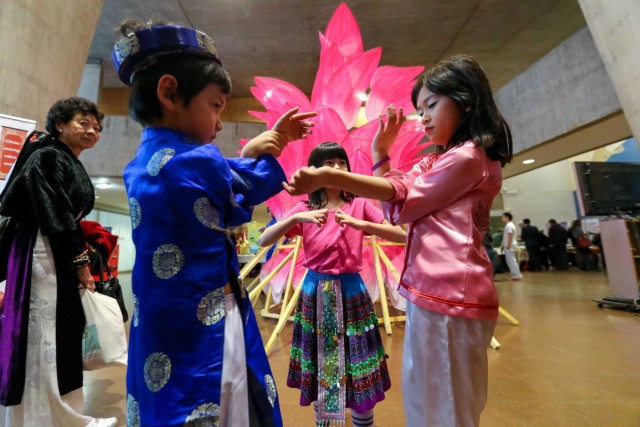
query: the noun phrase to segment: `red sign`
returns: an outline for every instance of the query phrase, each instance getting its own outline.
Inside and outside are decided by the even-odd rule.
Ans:
[[[2,127],[0,138],[2,149],[0,157],[0,179],[5,179],[16,160],[24,142],[27,136],[27,131],[6,127]]]

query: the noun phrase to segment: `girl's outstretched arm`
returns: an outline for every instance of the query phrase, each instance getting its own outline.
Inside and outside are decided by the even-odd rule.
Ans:
[[[298,223],[314,223],[320,226],[326,222],[328,213],[328,209],[322,209],[318,210],[299,212],[287,218],[282,220],[267,228],[258,239],[258,244],[262,247],[271,245],[277,242],[280,237],[282,236]]]
[[[347,214],[340,210],[336,211],[336,222],[342,226],[346,225],[358,230],[363,231],[368,234],[378,236],[387,240],[400,243],[404,243],[406,240],[406,232],[401,226],[394,226],[385,220],[381,223],[376,223],[355,218]]]
[[[392,200],[395,196],[395,190],[392,185],[383,178],[375,177],[348,172],[325,166],[320,168],[304,167],[298,170],[291,179],[289,183],[283,182],[283,186],[287,192],[293,195],[308,194],[322,187],[341,189],[366,198],[381,200]]]

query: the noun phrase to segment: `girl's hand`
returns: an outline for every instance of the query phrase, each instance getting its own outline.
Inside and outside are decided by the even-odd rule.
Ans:
[[[365,222],[361,220],[355,218],[343,212],[342,210],[338,209],[336,212],[335,219],[337,223],[341,226],[347,225],[357,230],[362,230],[365,224]]]
[[[87,266],[80,268],[76,270],[77,278],[78,276],[80,286],[92,292],[96,291],[95,290],[95,286],[93,278],[90,271],[88,264]]]
[[[278,119],[272,130],[281,134],[285,137],[286,143],[296,140],[306,138],[307,135],[311,134],[314,123],[306,119],[316,116],[317,112],[297,113],[299,107],[295,107],[287,112]]]
[[[296,218],[299,223],[315,223],[319,227],[327,222],[328,213],[328,209],[321,209],[317,210],[303,212],[296,213]]]
[[[376,163],[386,156],[387,156],[400,130],[405,119],[403,115],[403,110],[401,106],[396,112],[396,107],[392,104],[387,107],[386,122],[383,115],[379,117],[379,125],[378,130],[373,140],[372,145],[373,162]]]
[[[311,167],[303,167],[294,174],[289,183],[283,182],[282,184],[284,188],[289,194],[294,195],[308,194],[326,186],[324,181],[326,180],[325,173],[330,173],[331,169],[330,167],[323,167],[319,168]]]

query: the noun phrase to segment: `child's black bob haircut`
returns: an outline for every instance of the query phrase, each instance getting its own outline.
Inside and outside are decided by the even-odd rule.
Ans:
[[[505,119],[500,113],[494,100],[489,81],[479,63],[472,57],[465,55],[456,55],[441,61],[434,66],[417,77],[411,96],[413,105],[417,108],[417,100],[421,89],[425,87],[434,94],[445,95],[452,99],[463,111],[464,116],[457,130],[445,148],[437,147],[441,151],[446,151],[469,140],[473,140],[476,146],[483,148],[491,160],[499,160],[502,166],[511,161],[513,155],[511,130]]]
[[[327,159],[331,159],[338,158],[346,161],[348,171],[351,172],[350,163],[346,151],[340,144],[333,142],[324,142],[313,149],[309,156],[308,162],[308,166],[313,166],[317,168],[322,167]],[[307,202],[309,209],[314,210],[323,208],[328,202],[325,190],[321,188],[308,195],[309,199]],[[342,191],[341,194],[342,199],[346,202],[352,201],[355,197],[355,195],[348,192]]]
[[[229,95],[232,88],[231,78],[225,69],[214,60],[202,57],[185,55],[177,58],[173,57],[165,59],[161,59],[155,64],[135,74],[131,86],[131,92],[129,100],[129,114],[136,121],[145,126],[152,125],[155,121],[162,120],[162,109],[157,96],[157,85],[161,76],[168,74],[174,76],[178,83],[177,90],[178,99],[183,102],[185,108],[189,106],[191,100],[207,86],[211,84],[219,85],[223,93]],[[131,20],[123,23],[120,30],[123,35],[143,29],[165,24],[145,24]]]

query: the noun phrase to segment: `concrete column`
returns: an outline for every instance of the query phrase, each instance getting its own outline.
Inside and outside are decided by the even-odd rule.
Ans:
[[[99,95],[101,92],[102,70],[102,66],[101,62],[92,62],[86,64],[84,68],[81,81],[77,92],[77,96],[83,97],[97,103],[99,102]]]
[[[38,129],[43,129],[47,111],[57,99],[75,95],[78,91],[90,46],[101,11],[104,0],[88,0],[84,1],[64,0],[43,1],[39,0],[1,0],[0,8],[0,113],[36,120]]]
[[[593,38],[615,89],[628,122],[636,139],[640,136],[640,50],[637,45],[640,41],[640,27],[638,23],[640,19],[640,3],[636,0],[619,0],[613,1],[591,0],[578,0]]]

